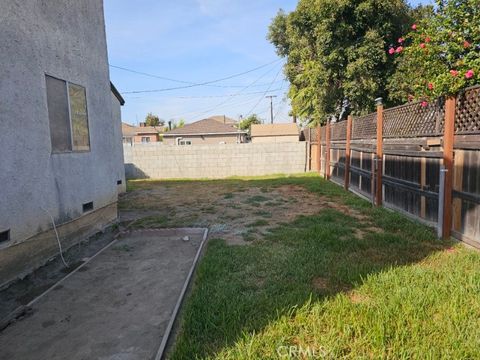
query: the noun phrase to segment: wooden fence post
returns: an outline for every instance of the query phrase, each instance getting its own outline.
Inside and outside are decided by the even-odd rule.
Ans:
[[[382,98],[376,99],[377,105],[377,132],[376,155],[376,206],[382,206],[383,198],[382,200],[383,194],[382,180],[383,168],[383,103]]]
[[[445,108],[445,127],[443,141],[443,164],[445,171],[445,179],[444,194],[438,194],[444,197],[443,208],[443,227],[442,232],[443,238],[449,238],[451,233],[452,219],[452,196],[453,174],[454,144],[455,118],[456,102],[456,97],[450,97],[446,99]]]
[[[321,174],[321,125],[319,124],[317,128],[317,159],[318,173]]]
[[[327,119],[326,130],[326,146],[325,165],[325,177],[328,181],[330,178],[330,140],[331,136],[330,131],[330,123]]]
[[[351,151],[350,147],[352,128],[352,122],[353,120],[351,114],[347,119],[346,139],[346,143],[345,170],[345,190],[349,190],[350,170],[350,163]]]

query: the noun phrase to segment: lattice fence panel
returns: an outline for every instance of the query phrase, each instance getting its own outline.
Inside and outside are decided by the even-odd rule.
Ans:
[[[326,126],[322,126],[321,129],[321,142],[324,143],[326,142]]]
[[[455,125],[455,133],[460,134],[476,134],[480,133],[480,86],[468,90],[464,93],[459,95],[457,98]]]
[[[375,112],[358,118],[354,117],[353,119],[352,130],[352,139],[371,139],[376,138],[376,128],[377,116]]]
[[[442,134],[444,129],[444,101],[439,99],[436,103],[432,103],[424,106],[419,102],[411,103],[385,110],[384,113],[384,125],[383,132],[385,138],[419,137],[428,136],[437,136]]]
[[[342,140],[346,140],[347,122],[348,121],[343,121],[332,124],[331,125],[331,140],[334,141]]]

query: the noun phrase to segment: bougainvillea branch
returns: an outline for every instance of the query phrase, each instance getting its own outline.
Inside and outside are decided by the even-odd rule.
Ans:
[[[398,47],[393,52],[389,49],[387,54],[396,58],[397,70],[389,82],[389,89],[392,97],[403,101],[420,100],[424,102],[428,102],[439,96],[455,94],[467,87],[480,83],[480,5],[479,0],[437,0],[436,11],[432,18],[426,19],[412,25],[410,33],[404,36],[399,52]]]

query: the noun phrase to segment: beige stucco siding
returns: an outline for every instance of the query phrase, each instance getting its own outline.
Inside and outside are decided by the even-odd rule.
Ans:
[[[281,143],[298,142],[299,140],[299,136],[297,135],[289,135],[287,136],[266,136],[252,137],[252,143]]]

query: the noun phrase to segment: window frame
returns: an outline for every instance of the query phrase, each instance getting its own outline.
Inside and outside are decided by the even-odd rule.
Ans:
[[[65,87],[67,98],[68,118],[70,134],[70,149],[65,151],[55,151],[51,142],[51,154],[58,155],[62,154],[83,153],[89,153],[92,151],[92,147],[90,131],[90,117],[89,112],[88,101],[87,88],[84,86],[71,81],[66,80],[56,76],[49,73],[44,73],[45,85],[47,81],[47,77],[50,77],[65,83]],[[73,131],[72,114],[70,94],[70,84],[83,88],[85,92],[85,106],[87,122],[88,136],[88,142],[89,146],[88,150],[74,150],[74,138]],[[47,113],[48,115],[48,120],[50,123],[48,104],[48,90],[46,86]],[[50,133],[49,131],[51,141],[51,130]]]
[[[191,140],[179,140],[179,146],[191,146],[192,144]]]

